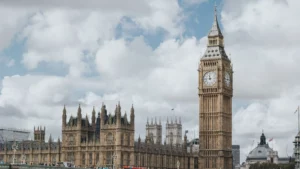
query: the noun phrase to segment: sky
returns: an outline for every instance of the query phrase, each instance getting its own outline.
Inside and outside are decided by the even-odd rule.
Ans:
[[[161,118],[164,125],[167,118],[180,117],[183,125],[183,130],[189,130],[188,138],[192,139],[198,135],[198,123],[197,68],[207,43],[207,35],[212,25],[214,12],[214,4],[217,4],[219,21],[225,40],[225,49],[232,61],[234,73],[233,78],[234,93],[233,100],[233,144],[241,145],[241,162],[245,160],[246,156],[258,143],[263,129],[268,140],[273,138],[269,145],[279,152],[280,157],[292,156],[293,140],[298,131],[298,124],[296,110],[300,100],[299,56],[300,48],[299,38],[300,34],[300,24],[297,17],[300,13],[297,8],[300,4],[299,0],[174,0],[163,1],[159,0],[112,0],[108,1],[90,0],[82,1],[54,0],[50,1],[44,0],[1,0],[0,5],[0,126],[33,130],[34,126],[46,126],[46,139],[51,134],[56,139],[61,136],[61,121],[63,106],[66,105],[67,117],[75,116],[79,104],[81,104],[83,115],[91,118],[93,106],[99,112],[102,102],[106,104],[109,112],[114,112],[115,105],[120,101],[122,108],[122,113],[129,112],[132,104],[134,105],[136,121],[135,137],[145,138],[145,124],[148,118]]]

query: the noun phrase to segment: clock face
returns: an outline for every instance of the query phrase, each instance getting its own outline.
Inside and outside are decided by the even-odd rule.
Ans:
[[[205,85],[210,86],[214,85],[215,84],[217,80],[217,76],[216,72],[213,71],[205,73],[203,80]]]
[[[224,81],[225,81],[225,85],[228,87],[229,87],[231,82],[230,78],[230,74],[227,72],[225,72]]]

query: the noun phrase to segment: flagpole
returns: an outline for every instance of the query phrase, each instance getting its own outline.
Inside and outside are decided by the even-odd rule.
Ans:
[[[299,105],[298,107],[298,134],[300,130],[299,115]]]

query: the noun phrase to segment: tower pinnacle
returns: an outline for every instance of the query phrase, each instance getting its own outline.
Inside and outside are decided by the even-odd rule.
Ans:
[[[208,35],[208,36],[212,37],[216,36],[223,37],[223,36],[218,23],[218,19],[217,14],[218,16],[217,11],[217,6],[215,3],[214,10],[214,21],[211,29]]]
[[[224,38],[219,25],[218,20],[217,10],[217,6],[215,4],[214,11],[214,19],[212,27],[209,33],[208,34],[208,41],[207,48],[201,60],[207,60],[218,59],[225,58],[223,59],[228,59],[228,57],[224,49]],[[200,64],[199,65],[200,67]]]

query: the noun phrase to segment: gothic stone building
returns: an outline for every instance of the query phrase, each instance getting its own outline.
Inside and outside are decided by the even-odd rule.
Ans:
[[[199,79],[198,89],[199,99],[199,153],[194,154],[187,151],[186,142],[186,135],[182,144],[171,144],[183,141],[177,139],[178,135],[175,130],[168,130],[175,137],[167,137],[168,144],[161,144],[161,137],[151,137],[160,135],[160,128],[153,128],[148,125],[148,131],[157,129],[157,132],[147,136],[143,143],[140,138],[136,143],[134,140],[135,135],[134,131],[135,127],[134,120],[135,116],[133,107],[131,108],[129,121],[126,112],[122,117],[120,104],[117,105],[114,114],[108,114],[105,105],[102,105],[101,112],[96,119],[95,109],[93,110],[91,124],[87,117],[82,117],[81,108],[78,108],[77,117],[70,117],[67,123],[67,113],[64,107],[62,118],[62,142],[52,142],[51,138],[47,144],[43,140],[37,141],[25,141],[21,143],[16,154],[17,162],[24,155],[29,162],[36,163],[53,163],[57,161],[65,161],[74,162],[76,166],[111,166],[113,165],[119,168],[123,166],[135,166],[146,167],[150,169],[163,168],[176,168],[178,161],[181,169],[192,169],[196,168],[207,169],[232,169],[232,93],[233,89],[232,82],[233,73],[230,59],[227,56],[224,49],[224,39],[219,27],[216,12],[214,22],[211,30],[208,35],[208,43],[206,51],[200,62],[198,71]],[[12,162],[13,153],[12,148],[12,143],[6,142],[1,148],[0,154],[3,158],[5,162]]]
[[[162,144],[154,141],[150,136],[146,136],[144,143],[140,138],[135,143],[134,138],[134,108],[132,107],[130,111],[130,121],[128,120],[126,112],[122,117],[121,112],[121,108],[120,104],[117,105],[114,114],[108,114],[104,103],[97,118],[95,110],[92,111],[92,119],[90,123],[88,117],[82,118],[81,107],[78,106],[77,117],[70,117],[68,121],[66,108],[63,109],[62,122],[62,142],[53,142],[50,136],[48,143],[44,141],[46,131],[39,128],[35,132],[35,141],[24,141],[19,143],[11,142],[7,142],[3,145],[0,153],[6,163],[12,163],[14,154],[13,147],[18,144],[15,159],[15,163],[25,162],[35,164],[53,164],[64,161],[72,162],[77,166],[81,167],[98,166],[106,166],[108,167],[113,165],[118,168],[125,166],[134,166],[152,168],[177,168],[177,163],[180,162],[180,168],[187,168],[191,169],[198,168],[198,161],[197,154],[187,153],[187,139],[185,135],[184,144]]]
[[[62,146],[59,138],[57,142],[53,142],[53,141],[50,135],[48,142],[45,142],[45,126],[43,130],[41,126],[36,129],[34,129],[34,140],[32,141],[27,140],[20,142],[9,141],[5,142],[0,145],[0,159],[1,159],[6,163],[13,163],[42,164],[46,163],[49,164],[59,162],[61,158],[61,148]]]

